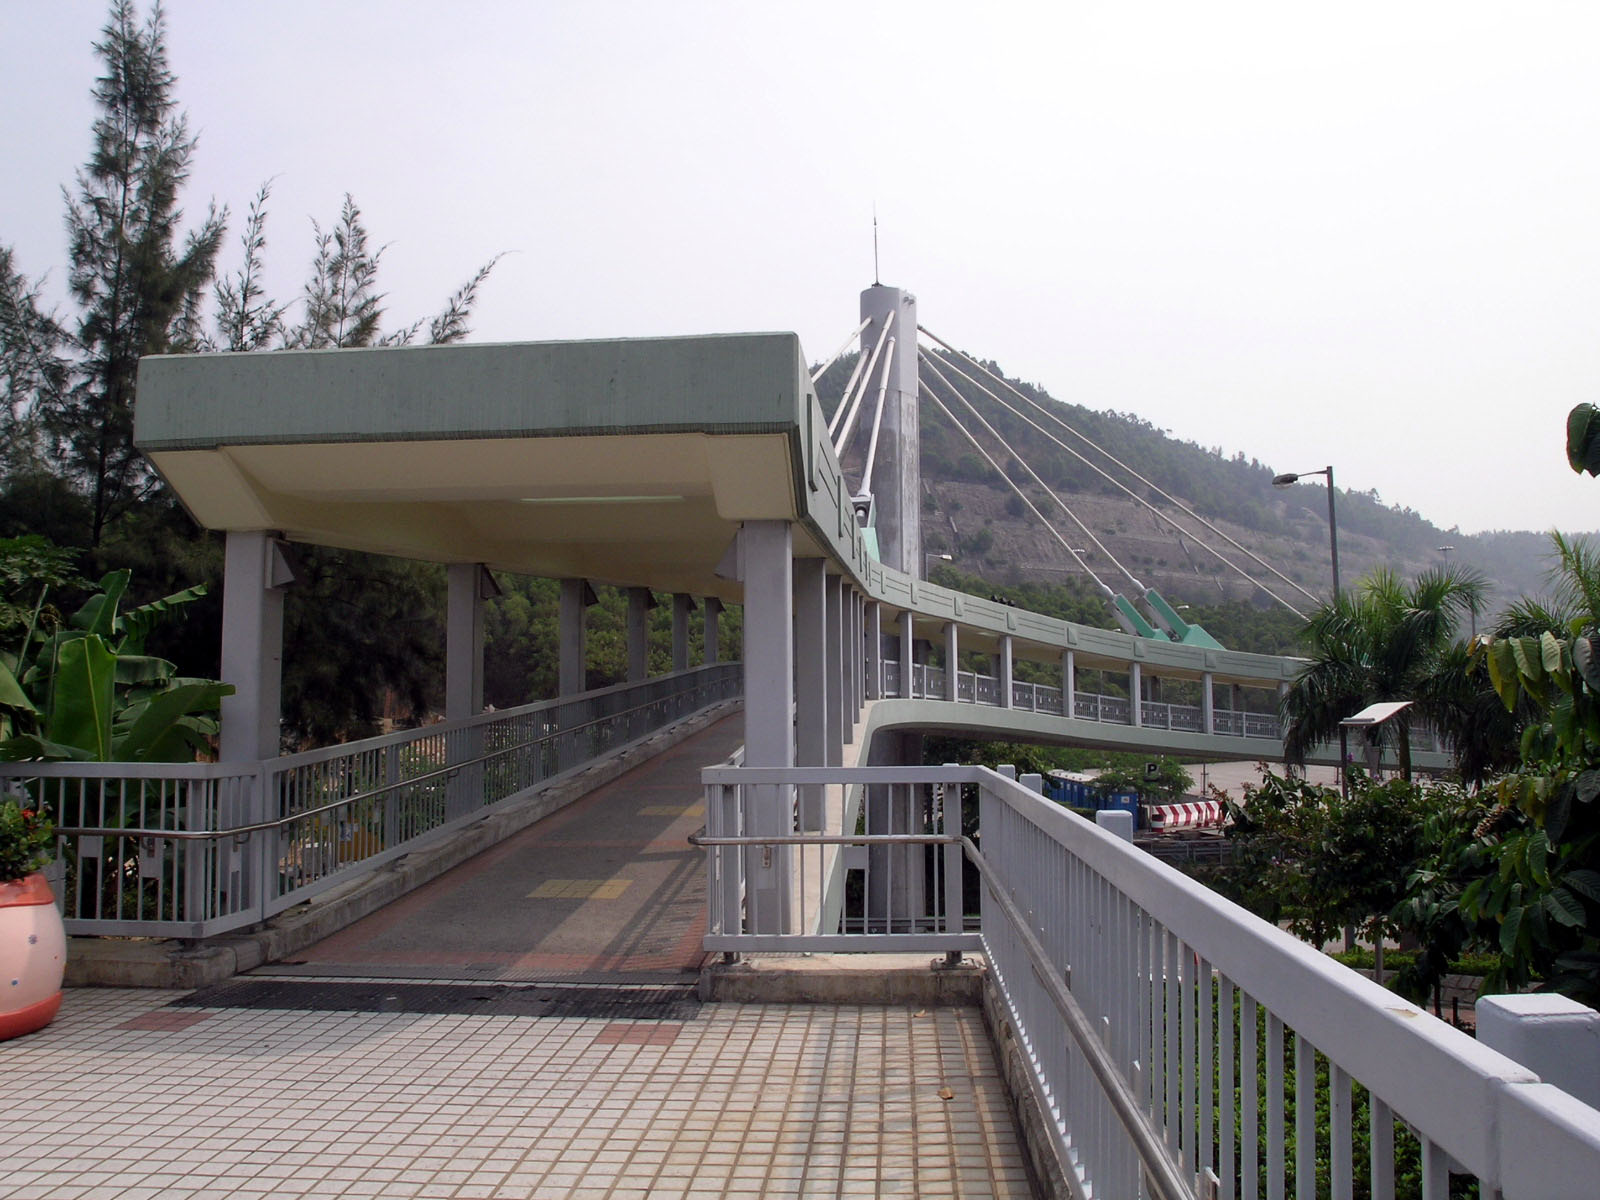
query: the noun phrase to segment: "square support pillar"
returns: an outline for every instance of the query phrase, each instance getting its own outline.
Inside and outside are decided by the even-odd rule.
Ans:
[[[842,747],[848,739],[847,710],[845,703],[845,690],[848,685],[844,628],[845,623],[843,581],[839,576],[826,576],[824,590],[826,605],[826,638],[824,644],[824,660],[827,672],[826,717],[829,729],[827,744],[830,767],[843,765]]]
[[[1136,727],[1142,727],[1143,723],[1142,704],[1143,695],[1142,678],[1142,668],[1139,662],[1135,661],[1130,663],[1129,675],[1130,715],[1129,724]]]
[[[824,560],[816,558],[796,559],[793,569],[794,661],[795,683],[795,764],[807,766],[830,766],[829,740],[826,600],[827,580]],[[798,798],[800,828],[811,832],[822,828],[824,792],[820,785],[801,787]]]
[[[1007,633],[1000,638],[1000,646],[998,678],[999,698],[999,705],[1004,708],[1014,707],[1014,689],[1013,685],[1014,669],[1013,638]]]
[[[221,677],[236,690],[221,700],[219,759],[224,762],[247,762],[278,757],[280,746],[280,730],[284,587],[293,579],[292,571],[275,538],[262,531],[228,532],[225,545]]]
[[[1202,731],[1208,735],[1215,734],[1214,675],[1210,672],[1204,672],[1202,680]]]
[[[560,581],[558,624],[558,692],[561,697],[573,696],[586,690],[586,659],[585,626],[586,608],[593,594],[586,580],[579,578],[567,578]]]
[[[1076,682],[1075,651],[1067,650],[1061,655],[1062,671],[1062,716],[1071,719],[1076,717]]]
[[[883,668],[883,650],[880,602],[873,600],[866,603],[864,613],[865,630],[864,635],[864,646],[866,657],[866,699],[870,701],[883,698],[884,683]]]
[[[745,762],[750,767],[792,767],[795,750],[793,715],[794,685],[792,525],[784,520],[745,521],[740,533],[744,590]],[[787,846],[750,847],[744,858],[748,927],[752,932],[779,933],[790,930],[789,864],[791,855]],[[747,788],[745,817],[749,833],[787,835],[793,830],[793,788],[767,785]]]
[[[672,599],[671,647],[673,672],[687,670],[689,666],[689,627],[690,615],[695,607],[693,597],[685,593],[674,593]]]
[[[953,620],[944,624],[945,700],[955,703],[958,699],[959,651],[959,627]]]
[[[845,591],[847,602],[848,623],[845,649],[849,680],[847,726],[852,742],[854,725],[859,720],[864,688],[864,660],[862,636],[863,621],[862,598],[855,590],[847,585]]]
[[[643,682],[649,676],[649,612],[654,606],[654,599],[649,588],[631,587],[627,589],[626,630],[627,662],[627,680],[631,683]]]
[[[493,583],[480,563],[449,564],[447,571],[446,692],[445,716],[449,721],[478,715],[483,709],[484,602],[493,592]]]
[[[704,665],[716,665],[720,660],[720,617],[723,607],[722,603],[717,597],[705,597],[703,603],[704,639]]]
[[[900,690],[901,698],[909,699],[914,697],[915,645],[914,620],[912,611],[908,609],[902,612],[899,619],[900,647]]]

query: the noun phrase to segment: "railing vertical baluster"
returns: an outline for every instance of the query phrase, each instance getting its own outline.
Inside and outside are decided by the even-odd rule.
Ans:
[[[944,906],[946,929],[957,934],[964,930],[963,853],[959,843],[951,842],[944,847]],[[962,831],[961,804],[961,784],[945,786],[941,803],[942,815],[942,833],[946,836],[959,836]]]
[[[1261,1157],[1259,1135],[1259,1100],[1257,1004],[1253,997],[1241,992],[1239,1028],[1241,1127],[1239,1165],[1240,1173],[1240,1200],[1257,1200],[1259,1193],[1258,1181]]]
[[[1284,1200],[1286,1165],[1284,1027],[1280,1018],[1269,1011],[1267,1021],[1266,1063],[1267,1143],[1267,1200]]]
[[[1197,1141],[1198,1169],[1203,1170],[1215,1168],[1215,1150],[1216,1138],[1213,1120],[1214,1081],[1215,1061],[1213,1038],[1213,1023],[1215,1008],[1213,973],[1210,963],[1205,958],[1199,958],[1196,969],[1198,988],[1197,1006],[1199,1021],[1198,1045],[1199,1133]]]
[[[1181,1085],[1179,1050],[1181,1042],[1178,961],[1180,951],[1177,937],[1170,930],[1163,930],[1163,960],[1166,1039],[1162,1058],[1163,1072],[1166,1078],[1166,1107],[1163,1120],[1168,1146],[1176,1152],[1180,1147],[1181,1129],[1180,1089]]]
[[[1308,1040],[1296,1033],[1294,1037],[1295,1067],[1296,1179],[1296,1200],[1316,1200],[1317,1121],[1315,1049]]]
[[[1218,982],[1218,1048],[1219,1070],[1218,1095],[1218,1131],[1220,1191],[1219,1200],[1236,1200],[1235,1182],[1236,1147],[1234,1087],[1235,1083],[1235,1044],[1234,985],[1228,977],[1220,976]]]
[[[1392,1109],[1376,1095],[1369,1092],[1370,1156],[1371,1200],[1394,1200],[1395,1190],[1394,1147],[1394,1123]]]
[[[1329,1154],[1330,1200],[1353,1200],[1351,1079],[1347,1073],[1330,1061],[1329,1066]]]
[[[1442,1148],[1428,1138],[1421,1138],[1422,1178],[1421,1200],[1448,1200],[1449,1190],[1449,1156]]]
[[[1199,1167],[1197,1143],[1198,1085],[1196,1057],[1197,999],[1198,980],[1196,976],[1193,950],[1180,942],[1179,978],[1180,982],[1180,1065],[1182,1126],[1180,1136],[1184,1169],[1187,1176],[1193,1176]]]

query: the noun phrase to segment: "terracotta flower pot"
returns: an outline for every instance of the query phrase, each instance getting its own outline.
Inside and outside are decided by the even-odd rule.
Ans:
[[[62,919],[43,873],[36,872],[20,880],[0,883],[0,1041],[32,1032],[50,1023],[60,1007],[66,948]]]

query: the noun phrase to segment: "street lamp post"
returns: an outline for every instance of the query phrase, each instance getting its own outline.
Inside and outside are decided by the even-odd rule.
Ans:
[[[1334,605],[1338,604],[1340,584],[1336,525],[1334,476],[1332,466],[1328,465],[1321,470],[1298,473],[1287,473],[1278,475],[1272,480],[1273,486],[1281,488],[1291,486],[1306,476],[1325,475],[1327,479],[1333,597]],[[1342,795],[1347,794],[1348,784],[1347,774],[1348,748],[1347,729],[1341,724],[1340,731],[1340,782]]]
[[[953,555],[948,553],[932,552],[925,552],[923,556],[924,558],[924,579],[931,573],[931,568],[928,564],[934,561],[949,562],[953,562]]]
[[[1289,486],[1309,476],[1324,475],[1327,480],[1333,593],[1336,601],[1340,590],[1339,564],[1336,527],[1335,490],[1333,469],[1330,465],[1322,469],[1300,473],[1287,473],[1278,475],[1272,480],[1273,486],[1281,488]]]

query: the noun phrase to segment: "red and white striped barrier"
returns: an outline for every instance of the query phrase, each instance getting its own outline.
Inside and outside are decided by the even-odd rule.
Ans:
[[[1224,822],[1224,807],[1221,801],[1212,800],[1169,805],[1149,806],[1148,813],[1151,830],[1164,831],[1182,828],[1221,827]]]

